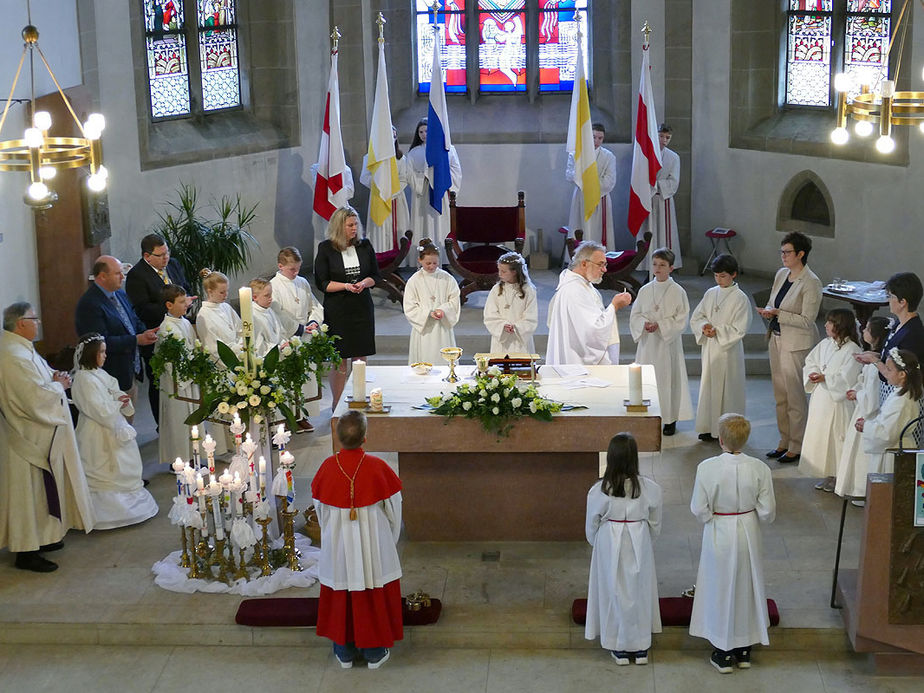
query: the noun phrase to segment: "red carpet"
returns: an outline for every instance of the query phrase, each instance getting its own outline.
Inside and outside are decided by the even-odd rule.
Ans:
[[[659,599],[661,620],[663,626],[689,626],[692,613],[693,599],[684,597],[663,597]],[[572,605],[571,613],[572,619],[576,624],[584,625],[586,621],[587,599],[575,599]],[[779,613],[775,600],[767,599],[770,625],[775,626],[779,624]]]
[[[318,611],[318,598],[265,598],[242,600],[235,618],[236,624],[259,627],[313,627],[317,625]],[[408,626],[428,625],[437,621],[441,612],[441,600],[431,598],[431,606],[417,611],[409,611],[403,598],[403,625]]]

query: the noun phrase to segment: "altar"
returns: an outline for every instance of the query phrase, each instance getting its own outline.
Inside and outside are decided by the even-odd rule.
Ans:
[[[367,387],[381,388],[389,414],[368,413],[367,452],[398,452],[398,472],[403,484],[403,516],[407,538],[413,541],[466,541],[489,540],[538,541],[574,541],[583,539],[586,493],[599,475],[599,456],[615,433],[626,431],[635,435],[640,451],[660,451],[661,421],[653,366],[642,366],[643,398],[652,402],[646,413],[627,413],[623,401],[629,397],[628,366],[590,366],[586,376],[558,377],[547,365],[540,369],[539,389],[542,396],[568,404],[579,404],[588,407],[558,413],[550,423],[525,417],[516,421],[508,437],[499,438],[485,431],[478,420],[442,417],[413,407],[424,404],[426,397],[454,390],[456,385],[442,381],[448,368],[436,368],[427,376],[415,375],[409,367],[367,367]],[[338,447],[335,432],[337,422],[348,406],[345,400],[339,404],[331,421],[334,445]],[[470,367],[457,367],[460,377],[471,373]]]

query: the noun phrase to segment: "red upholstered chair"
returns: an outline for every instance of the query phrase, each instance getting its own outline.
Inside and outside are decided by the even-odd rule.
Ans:
[[[375,287],[384,290],[388,295],[392,302],[403,303],[405,282],[400,276],[397,271],[405,259],[410,249],[413,235],[412,231],[408,230],[400,239],[399,247],[391,250],[376,253],[376,257],[380,275]]]
[[[637,240],[636,249],[620,251],[618,257],[607,257],[607,270],[597,288],[619,291],[626,289],[635,297],[642,285],[632,274],[645,259],[649,251],[652,236],[651,232],[646,231],[641,239]],[[583,239],[583,231],[579,229],[575,231],[574,238],[567,239],[569,257],[573,258],[576,249]]]
[[[523,191],[518,191],[518,205],[509,207],[457,207],[455,193],[449,192],[451,230],[445,241],[446,253],[452,268],[462,278],[460,282],[461,302],[466,302],[468,294],[476,291],[489,290],[498,281],[497,260],[512,249],[499,244],[513,243],[515,251],[522,253],[525,242],[525,196]],[[462,243],[468,244],[463,251]]]

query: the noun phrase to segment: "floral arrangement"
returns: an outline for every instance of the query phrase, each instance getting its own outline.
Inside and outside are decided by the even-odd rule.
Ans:
[[[428,398],[427,403],[433,407],[434,413],[449,417],[460,416],[471,419],[479,419],[486,431],[493,432],[499,437],[508,435],[516,419],[527,416],[544,421],[551,421],[553,414],[562,410],[562,404],[542,397],[533,383],[521,389],[519,377],[512,375],[502,375],[498,367],[490,367],[486,373],[477,375],[474,383],[462,383],[455,391]]]

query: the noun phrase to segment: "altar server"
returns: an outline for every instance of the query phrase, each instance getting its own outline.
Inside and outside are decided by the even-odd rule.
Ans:
[[[460,292],[456,280],[447,272],[439,268],[439,255],[436,248],[429,239],[423,239],[418,247],[418,261],[421,267],[407,282],[404,293],[403,309],[411,328],[409,352],[409,364],[423,361],[436,364],[441,361],[440,348],[456,345],[453,328],[460,318]]]
[[[84,529],[87,533],[94,528],[94,518],[65,393],[71,382],[67,373],[52,370],[44,359],[36,353],[33,343],[37,335],[39,320],[30,304],[21,301],[8,306],[3,313],[3,335],[0,341],[0,546],[16,554],[15,563],[16,568],[38,572],[52,572],[58,565],[40,554],[62,548],[62,540],[69,528]]]
[[[239,351],[242,347],[241,336],[242,323],[240,317],[226,301],[228,294],[228,279],[223,273],[204,269],[199,273],[203,280],[202,284],[208,300],[203,301],[197,316],[196,329],[203,348],[218,362],[217,343],[221,341],[233,350]]]
[[[497,263],[499,280],[492,288],[486,300],[483,317],[484,323],[491,336],[491,354],[533,353],[535,349],[533,337],[538,323],[538,309],[536,288],[530,279],[524,258],[518,253],[510,252],[500,256]]]
[[[719,419],[719,441],[724,453],[698,464],[691,502],[691,511],[704,525],[701,551],[690,628],[691,635],[707,639],[714,646],[710,661],[723,674],[732,673],[734,664],[743,669],[751,667],[751,646],[757,643],[769,644],[767,632],[769,621],[762,567],[762,548],[760,522],[771,523],[775,517],[776,507],[770,469],[760,460],[740,453],[750,434],[750,424],[744,416],[728,412]]]
[[[550,302],[547,322],[549,330],[546,363],[550,365],[567,364],[602,365],[617,364],[619,359],[619,338],[616,313],[619,309],[631,303],[633,297],[627,292],[617,293],[608,306],[604,306],[599,291],[593,286],[600,283],[606,270],[605,248],[595,241],[585,241],[578,246],[569,268],[561,273],[556,291]]]
[[[716,440],[720,415],[729,412],[744,412],[746,400],[743,340],[749,328],[751,317],[750,300],[737,285],[738,263],[730,254],[721,254],[711,263],[716,285],[708,290],[691,315],[690,326],[697,343],[701,346],[702,370],[701,383],[695,421],[695,429],[703,442]]]
[[[254,352],[257,357],[262,358],[271,350],[280,344],[283,339],[281,326],[275,313],[271,308],[273,300],[273,287],[269,280],[257,278],[248,282],[252,292],[253,302],[254,336]]]
[[[405,189],[408,184],[408,158],[404,156],[397,140],[397,131],[393,126],[393,133],[399,184],[399,190],[390,202],[390,213],[386,218],[382,225],[375,224],[372,218],[371,205],[371,195],[366,227],[366,237],[370,239],[374,248],[382,252],[399,249],[400,241],[406,231],[411,228],[410,223],[410,214]],[[360,182],[368,188],[372,187],[372,176],[367,167],[368,161],[368,153],[363,158]],[[414,260],[409,253],[405,261],[405,266],[410,266]]]
[[[667,147],[672,138],[673,128],[663,122],[659,128],[659,142],[661,161],[661,167],[657,175],[655,190],[651,203],[651,213],[648,219],[648,228],[652,233],[652,245],[669,247],[675,254],[675,267],[679,269],[682,265],[682,261],[674,197],[679,188],[681,163],[679,155]]]
[[[185,423],[186,418],[195,411],[197,405],[169,396],[174,394],[173,366],[169,363],[165,371],[161,376],[160,386],[163,396],[159,397],[160,414],[158,434],[159,460],[164,463],[169,463],[179,457],[185,461],[192,460],[193,453],[188,427]],[[184,317],[191,301],[183,287],[170,283],[163,288],[163,296],[166,312],[157,334],[158,345],[169,337],[182,339],[189,351],[195,348],[196,336],[193,325]],[[177,381],[175,395],[186,398],[198,399],[200,394],[198,385],[189,381]]]
[[[616,250],[612,203],[610,194],[615,186],[617,178],[617,167],[615,154],[602,146],[605,136],[605,129],[602,123],[593,123],[592,128],[593,142],[601,197],[590,218],[585,220],[583,191],[576,184],[573,192],[569,216],[569,237],[573,238],[575,229],[583,230],[583,240],[590,240],[598,242],[608,250]],[[573,153],[569,153],[566,168],[565,177],[568,182],[575,182],[575,165]],[[580,171],[576,179],[580,181]]]
[[[799,469],[807,475],[825,477],[814,487],[818,491],[833,492],[835,488],[835,476],[847,429],[855,404],[847,398],[847,391],[857,379],[862,365],[853,357],[862,351],[857,333],[856,319],[852,311],[845,309],[835,309],[827,312],[825,326],[827,337],[809,352],[803,370],[804,387],[810,398],[807,422]]]
[[[270,281],[273,287],[273,300],[272,307],[276,314],[282,328],[283,338],[287,339],[294,335],[301,336],[306,332],[311,333],[318,329],[324,318],[323,305],[314,297],[307,279],[299,275],[302,265],[302,257],[300,251],[292,245],[280,249],[277,258],[277,272]]]
[[[855,402],[854,414],[847,427],[836,473],[835,492],[840,496],[865,497],[868,468],[867,456],[862,447],[862,435],[856,428],[856,422],[860,419],[871,419],[878,413],[880,386],[878,364],[870,363],[864,365],[856,381],[846,393],[846,398]],[[862,335],[864,341],[872,352],[880,353],[888,336],[891,320],[883,316],[873,316],[867,322]],[[863,506],[863,500],[853,500],[854,505]]]
[[[393,642],[403,638],[402,601],[400,587],[401,568],[396,546],[401,530],[402,487],[399,478],[382,459],[367,454],[363,449],[367,426],[365,414],[356,410],[350,410],[338,419],[336,433],[342,447],[339,452],[325,460],[312,481],[311,490],[321,532],[321,551],[318,563],[318,577],[321,584],[317,628],[317,634],[332,640],[335,657],[343,668],[351,668],[356,658],[361,655],[370,669],[377,669],[387,661]]]
[[[133,415],[134,411],[129,395],[120,391],[118,381],[102,368],[106,358],[106,342],[100,334],[91,333],[81,337],[74,356],[76,370],[72,387],[73,400],[80,413],[76,430],[76,435],[95,517],[94,529],[111,529],[139,523],[157,515],[158,507],[153,497],[144,487],[142,477],[143,466],[136,439],[137,433],[124,417]]]
[[[607,453],[607,465],[603,478],[588,491],[585,530],[587,541],[593,546],[588,591],[585,639],[592,640],[599,635],[601,646],[609,650],[618,665],[628,665],[631,656],[637,665],[647,664],[652,632],[661,633],[660,612],[652,541],[660,532],[662,505],[662,490],[654,481],[639,475],[637,443],[631,434],[619,433],[610,440]]]
[[[664,423],[663,434],[667,436],[675,435],[677,421],[692,419],[693,413],[681,336],[686,327],[689,313],[689,303],[685,290],[671,278],[675,253],[665,247],[652,252],[652,273],[655,279],[641,288],[630,312],[630,331],[637,344],[635,363],[654,365],[657,378],[658,396]]]

